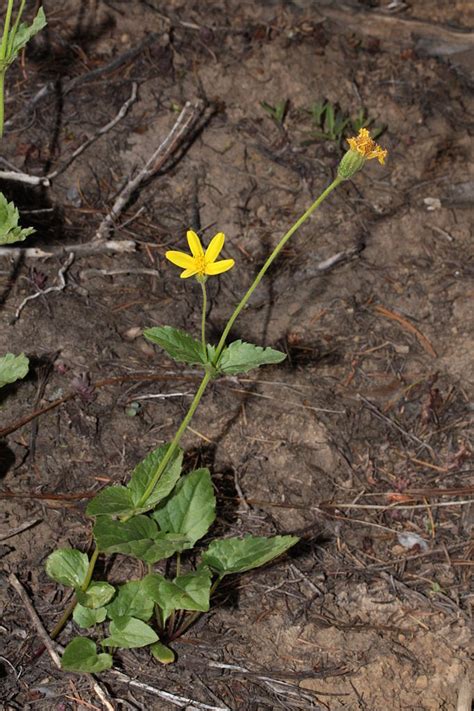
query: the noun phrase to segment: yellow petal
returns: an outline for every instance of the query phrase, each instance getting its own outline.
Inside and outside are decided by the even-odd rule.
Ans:
[[[198,271],[198,270],[194,268],[190,268],[188,269],[187,269],[181,273],[180,278],[188,278],[195,275]]]
[[[232,268],[235,263],[233,259],[226,259],[228,260],[223,260],[206,265],[205,273],[209,275],[216,275],[224,272]]]
[[[207,264],[213,263],[217,258],[223,247],[225,239],[224,233],[220,232],[215,235],[211,241],[205,252],[205,260]]]
[[[199,238],[197,234],[194,231],[190,230],[187,233],[187,240],[193,257],[198,257],[204,255],[204,251]]]
[[[195,261],[192,256],[182,252],[178,251],[166,251],[165,256],[169,261],[178,266],[184,269],[191,269],[195,267]]]

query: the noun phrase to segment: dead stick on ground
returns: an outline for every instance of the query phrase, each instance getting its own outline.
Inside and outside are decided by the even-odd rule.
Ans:
[[[132,91],[130,97],[123,105],[115,117],[109,122],[95,133],[92,137],[88,139],[80,146],[72,154],[61,167],[48,174],[47,178],[51,181],[66,170],[72,163],[79,156],[99,138],[108,132],[120,121],[124,118],[130,106],[136,101],[137,95],[137,89],[138,85],[135,81],[132,85]]]
[[[194,106],[187,101],[170,132],[135,177],[130,178],[119,194],[111,210],[101,223],[95,235],[95,240],[102,240],[107,237],[114,224],[115,220],[120,216],[133,195],[141,185],[159,171],[189,133],[203,109],[203,103],[199,102]]]
[[[7,540],[30,528],[43,520],[40,518],[36,518],[31,520],[27,521],[16,527],[11,529],[5,534],[0,534],[0,542]]]
[[[25,608],[29,615],[38,635],[41,639],[50,657],[57,668],[61,670],[61,661],[54,644],[47,633],[23,586],[14,573],[11,573],[8,579],[9,583],[15,590],[21,599]],[[95,693],[101,701],[107,711],[115,711],[114,707],[107,698],[104,691],[92,675],[92,687]]]
[[[37,293],[30,295],[24,299],[17,309],[13,318],[13,322],[18,319],[25,305],[30,301],[37,298],[42,295],[57,291],[63,291],[66,286],[66,282],[65,275],[68,269],[74,260],[74,252],[71,252],[65,263],[58,272],[59,285],[47,288],[47,289],[38,291]]]
[[[185,697],[180,696],[161,690],[139,681],[133,679],[127,676],[118,670],[113,669],[107,672],[115,677],[118,681],[163,699],[174,705],[179,706],[189,705],[193,708],[205,711],[230,711],[229,706],[213,706]]]
[[[65,245],[50,248],[46,251],[39,248],[28,248],[0,247],[0,257],[20,257],[37,259],[42,258],[46,259],[55,256],[65,255],[72,253],[79,255],[85,255],[110,252],[113,253],[132,253],[136,251],[137,245],[135,241],[131,240],[108,240],[101,242],[90,241],[85,243]]]
[[[130,96],[113,119],[101,128],[91,137],[75,150],[62,166],[51,172],[46,176],[37,176],[26,174],[20,171],[0,171],[0,179],[22,183],[37,186],[50,187],[53,180],[66,171],[73,162],[98,139],[109,131],[124,118],[130,106],[136,101],[138,84],[135,81],[132,86],[132,91]]]

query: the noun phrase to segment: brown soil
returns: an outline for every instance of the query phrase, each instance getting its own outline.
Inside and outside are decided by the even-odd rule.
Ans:
[[[86,499],[108,482],[124,482],[135,464],[154,447],[172,437],[198,381],[193,372],[176,366],[139,336],[145,326],[164,324],[199,331],[199,289],[163,260],[167,247],[183,248],[185,231],[191,224],[208,240],[218,229],[227,233],[226,254],[237,260],[237,268],[211,283],[210,332],[216,339],[230,311],[281,234],[331,179],[341,154],[340,142],[311,139],[310,104],[326,98],[354,116],[362,106],[385,131],[379,141],[391,154],[385,168],[373,164],[339,189],[292,241],[234,329],[234,336],[288,350],[284,365],[214,383],[184,440],[188,465],[209,464],[219,495],[219,533],[299,533],[303,541],[286,559],[224,585],[213,611],[176,644],[177,664],[159,669],[141,649],[117,655],[123,672],[154,687],[216,707],[257,711],[280,709],[454,710],[468,667],[470,609],[471,453],[468,435],[473,369],[472,253],[469,204],[472,200],[472,49],[446,53],[429,39],[441,28],[445,46],[470,25],[467,2],[413,2],[383,13],[388,3],[259,2],[159,0],[43,0],[50,25],[8,76],[7,116],[11,118],[2,146],[4,157],[22,171],[41,176],[61,165],[82,142],[115,116],[138,82],[138,98],[124,118],[82,155],[47,189],[6,182],[0,188],[20,206],[23,222],[38,229],[26,245],[47,249],[90,241],[123,184],[166,137],[185,101],[206,103],[194,132],[148,184],[136,193],[111,236],[136,241],[137,251],[127,254],[78,254],[66,274],[66,288],[28,302],[13,324],[14,314],[24,298],[56,283],[67,254],[44,259],[2,259],[2,352],[26,352],[33,362],[29,378],[3,392],[2,428],[11,428],[21,418],[72,392],[70,399],[7,435],[2,445],[0,537],[27,520],[37,523],[0,544],[3,569],[19,576],[46,628],[51,630],[68,600],[44,572],[44,559],[57,546],[91,547],[90,521],[84,514]],[[58,672],[47,656],[32,658],[39,643],[25,608],[5,577],[2,587],[1,653],[4,709],[103,709],[87,678]],[[177,705],[121,684],[104,673],[101,678],[116,708],[173,709]],[[118,68],[74,85],[67,84],[140,45],[150,31],[157,37]],[[117,583],[141,571],[119,555],[108,563],[108,579]],[[289,99],[284,125],[278,126],[260,105]],[[48,81],[53,89],[26,112],[29,102]],[[415,22],[399,40],[396,22]],[[75,634],[71,623],[59,637],[63,645]],[[345,253],[331,268],[318,268],[337,253]],[[157,393],[182,395],[163,399],[139,399]],[[139,401],[140,412],[131,418],[127,407]],[[111,379],[95,389],[86,384]]]

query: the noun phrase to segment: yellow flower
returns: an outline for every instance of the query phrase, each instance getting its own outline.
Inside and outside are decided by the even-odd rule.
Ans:
[[[369,131],[365,128],[361,128],[357,137],[354,137],[347,139],[351,150],[357,152],[365,159],[370,160],[374,158],[378,159],[381,165],[383,165],[387,156],[388,152],[375,143],[375,142],[370,136]]]
[[[187,278],[193,276],[203,277],[207,275],[216,275],[224,272],[232,268],[235,263],[233,259],[228,259],[215,262],[223,247],[225,239],[225,235],[221,232],[215,235],[205,251],[197,234],[190,229],[187,233],[187,241],[192,255],[178,251],[168,251],[164,254],[168,260],[184,270],[181,274],[181,278]]]

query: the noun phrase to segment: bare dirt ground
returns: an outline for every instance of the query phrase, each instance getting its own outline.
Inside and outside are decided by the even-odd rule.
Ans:
[[[124,482],[134,465],[153,448],[171,438],[199,379],[194,372],[179,368],[141,338],[142,328],[163,324],[199,331],[199,289],[163,260],[166,248],[183,248],[186,229],[193,225],[207,240],[220,229],[227,234],[226,251],[238,264],[226,277],[211,281],[210,328],[214,338],[274,243],[334,175],[343,142],[315,139],[308,107],[325,98],[352,116],[362,108],[385,130],[379,140],[391,153],[385,168],[373,164],[339,189],[292,241],[234,329],[234,336],[287,350],[285,364],[214,383],[185,438],[188,465],[209,464],[219,498],[219,533],[297,533],[303,540],[286,559],[224,585],[213,610],[176,645],[177,663],[160,668],[141,650],[122,652],[117,662],[127,676],[190,701],[168,700],[101,675],[111,703],[123,709],[228,708],[233,710],[312,709],[468,711],[465,677],[469,670],[472,462],[468,428],[473,381],[473,264],[470,222],[473,188],[472,6],[465,2],[278,2],[154,0],[43,0],[49,25],[9,76],[3,159],[27,174],[42,177],[63,166],[77,149],[117,115],[137,83],[137,96],[124,116],[45,187],[2,180],[1,189],[20,206],[24,225],[35,225],[38,233],[23,246],[54,252],[49,258],[33,259],[22,254],[1,258],[1,352],[26,352],[33,364],[29,378],[2,392],[1,553],[4,572],[0,634],[3,709],[104,709],[87,678],[56,671],[48,656],[34,657],[39,643],[23,603],[6,580],[12,570],[21,580],[46,628],[51,630],[68,600],[44,572],[44,559],[59,544],[91,549],[90,522],[83,512],[88,499],[107,482]],[[150,180],[136,191],[107,237],[135,242],[134,253],[77,251],[72,263],[63,247],[90,243],[121,189],[165,139],[187,100],[194,123]],[[117,583],[141,572],[118,555],[107,563],[109,580]],[[289,100],[283,125],[277,124],[261,106]],[[63,266],[65,287],[29,301],[15,319],[23,298],[60,283]],[[63,645],[73,636],[72,622],[59,637]],[[34,522],[27,530],[5,537],[25,521]],[[51,410],[21,423],[50,404]]]

